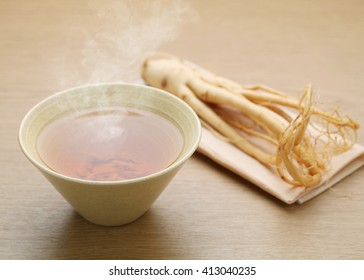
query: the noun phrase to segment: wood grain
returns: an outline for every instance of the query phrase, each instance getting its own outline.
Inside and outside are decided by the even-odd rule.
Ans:
[[[364,170],[361,169],[307,204],[287,206],[259,190],[254,185],[223,169],[200,154],[196,154],[190,159],[150,210],[137,221],[123,227],[103,227],[94,225],[81,218],[23,156],[16,141],[20,120],[30,108],[42,99],[63,88],[74,86],[74,81],[62,81],[62,73],[57,67],[66,55],[69,67],[67,71],[77,73],[82,70],[78,64],[84,40],[74,32],[76,23],[81,22],[91,30],[98,27],[89,15],[88,1],[49,1],[43,0],[25,1],[0,1],[0,215],[0,259],[364,259]],[[319,90],[321,99],[330,104],[339,104],[363,125],[364,121],[362,110],[364,103],[364,3],[358,0],[338,1],[215,1],[200,0],[188,2],[197,14],[195,20],[183,25],[177,38],[163,45],[158,49],[190,60],[222,75],[245,84],[263,83],[297,95],[302,87],[311,82]],[[364,143],[364,134],[361,129],[358,142]]]

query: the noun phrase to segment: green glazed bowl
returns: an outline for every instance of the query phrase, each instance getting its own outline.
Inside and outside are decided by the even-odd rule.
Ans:
[[[122,225],[134,221],[145,213],[151,206],[185,162],[197,149],[201,135],[201,127],[200,122],[196,114],[187,104],[170,93],[154,88],[135,84],[112,83],[108,84],[87,85],[63,91],[53,95],[40,102],[28,112],[22,121],[19,132],[19,143],[24,154],[38,169],[79,214],[92,223],[108,226]],[[43,129],[52,122],[78,110],[100,108],[100,106],[114,106],[130,107],[149,110],[167,117],[177,126],[181,133],[184,141],[183,148],[177,159],[169,166],[158,172],[141,178],[119,181],[90,181],[69,177],[56,172],[49,168],[41,159],[37,150],[37,139]]]

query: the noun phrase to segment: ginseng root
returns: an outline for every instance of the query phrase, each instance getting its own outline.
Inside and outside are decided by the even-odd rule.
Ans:
[[[347,116],[343,117],[336,111],[330,114],[313,106],[313,91],[310,85],[306,87],[300,99],[293,98],[287,94],[269,87],[260,85],[250,86],[243,86],[227,79],[216,75],[196,65],[169,55],[159,54],[153,54],[146,58],[142,70],[142,76],[149,85],[163,89],[179,97],[192,107],[209,129],[220,134],[231,143],[241,150],[267,166],[276,168],[278,175],[286,182],[294,186],[312,187],[320,183],[329,167],[331,156],[349,150],[356,140],[356,134],[359,124]],[[245,136],[257,137],[274,147],[272,152],[263,149]],[[297,110],[295,116],[287,112],[284,108]]]

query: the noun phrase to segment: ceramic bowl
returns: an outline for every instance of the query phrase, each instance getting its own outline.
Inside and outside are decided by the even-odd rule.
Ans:
[[[201,126],[198,118],[194,111],[184,102],[171,94],[155,88],[134,84],[113,83],[105,84],[88,85],[63,91],[53,95],[40,102],[27,113],[21,124],[19,132],[19,141],[21,149],[26,156],[80,215],[92,223],[109,226],[121,225],[129,223],[140,217],[149,209],[185,162],[197,149],[201,135]],[[177,126],[181,133],[184,141],[182,150],[178,157],[171,165],[160,171],[144,177],[120,181],[90,181],[69,177],[56,172],[48,167],[39,156],[37,148],[37,140],[43,129],[51,123],[77,110],[99,108],[101,103],[104,106],[115,106],[130,107],[149,110],[167,117]]]

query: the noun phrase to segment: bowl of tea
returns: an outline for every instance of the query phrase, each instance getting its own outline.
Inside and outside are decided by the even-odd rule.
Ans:
[[[155,88],[135,84],[115,83],[88,85],[63,91],[53,95],[40,102],[27,113],[20,125],[19,136],[20,147],[25,155],[82,217],[96,224],[110,226],[128,224],[143,215],[152,205],[186,161],[197,149],[201,135],[201,127],[197,115],[186,103],[169,93]]]

